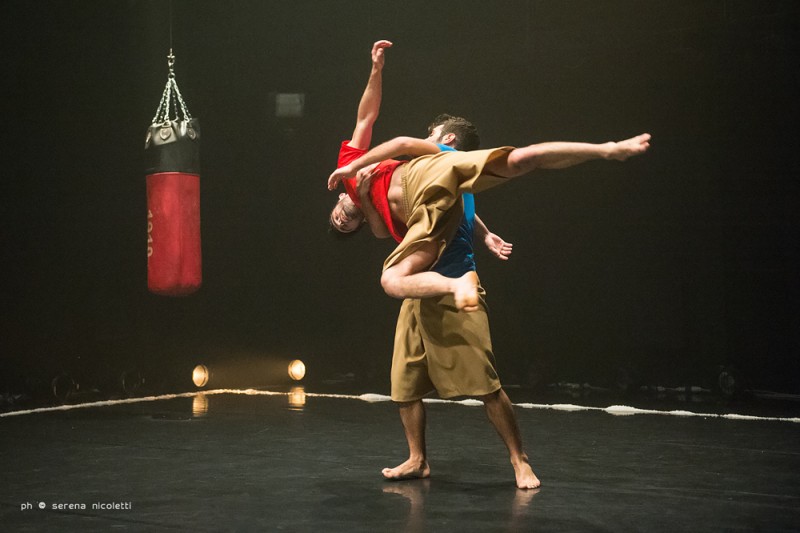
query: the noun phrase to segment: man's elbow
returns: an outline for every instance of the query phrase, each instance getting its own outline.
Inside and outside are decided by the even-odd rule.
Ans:
[[[402,287],[398,278],[390,268],[389,270],[384,271],[381,277],[381,285],[387,295],[393,298],[402,299],[406,296],[402,291]]]

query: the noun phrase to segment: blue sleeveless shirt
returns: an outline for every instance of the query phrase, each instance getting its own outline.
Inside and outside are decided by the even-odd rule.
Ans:
[[[464,206],[464,215],[455,235],[447,245],[439,260],[431,270],[444,276],[454,278],[459,277],[468,272],[476,270],[474,255],[473,237],[475,213],[475,203],[473,194],[466,193],[462,194]],[[451,147],[438,143],[439,148],[443,151],[456,151]]]

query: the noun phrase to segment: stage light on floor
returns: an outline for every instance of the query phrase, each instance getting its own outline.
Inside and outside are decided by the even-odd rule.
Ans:
[[[126,396],[130,397],[135,395],[141,391],[145,384],[145,378],[139,371],[133,370],[126,370],[120,376],[119,381],[122,391]]]
[[[303,379],[306,373],[305,364],[299,360],[291,360],[287,357],[273,356],[232,357],[225,359],[219,358],[208,361],[204,356],[205,363],[196,365],[192,371],[192,381],[198,389],[209,388],[219,389],[230,388],[263,388],[294,383]]]
[[[201,364],[196,366],[193,371],[192,376],[192,381],[198,388],[203,387],[208,384],[209,378],[209,371],[206,366]]]
[[[293,380],[298,381],[302,380],[306,372],[306,368],[304,364],[301,360],[294,360],[289,363],[288,370],[289,377]]]
[[[79,389],[79,385],[67,374],[59,374],[51,381],[51,388],[53,396],[60,402],[66,402],[70,396],[76,393]]]
[[[726,366],[721,368],[717,378],[717,388],[725,397],[730,398],[738,394],[744,389],[739,371],[735,368],[731,366]]]

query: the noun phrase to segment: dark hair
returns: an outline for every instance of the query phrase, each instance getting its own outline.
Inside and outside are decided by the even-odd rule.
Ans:
[[[348,232],[343,232],[336,228],[333,223],[329,216],[329,223],[328,232],[330,236],[336,240],[345,240],[349,239],[358,234],[365,224],[364,223],[365,219],[362,219],[362,223],[358,227],[352,231]]]
[[[441,134],[446,134],[451,133],[455,134],[456,140],[453,147],[459,150],[474,150],[480,147],[480,140],[476,126],[465,118],[453,116],[448,114],[440,114],[434,120],[428,128],[429,135],[434,128],[440,125],[442,126]]]

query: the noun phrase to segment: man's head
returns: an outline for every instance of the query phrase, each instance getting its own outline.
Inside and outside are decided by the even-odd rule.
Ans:
[[[363,213],[354,203],[347,193],[340,193],[338,201],[331,212],[329,221],[335,235],[340,236],[351,235],[361,228],[365,220]]]
[[[446,114],[441,114],[435,118],[428,128],[428,141],[447,145],[459,150],[474,150],[480,147],[480,139],[476,127],[469,121],[461,117],[457,117]]]

